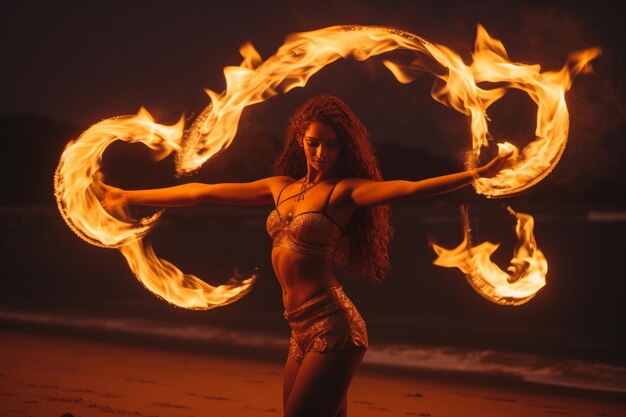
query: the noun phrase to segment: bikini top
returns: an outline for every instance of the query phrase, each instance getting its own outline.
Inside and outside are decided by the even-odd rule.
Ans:
[[[333,186],[321,211],[310,211],[299,213],[294,216],[283,219],[277,207],[284,202],[299,195],[297,194],[280,201],[282,193],[291,182],[284,187],[278,195],[276,208],[271,211],[267,219],[266,226],[268,233],[273,240],[273,247],[283,247],[311,256],[323,258],[328,258],[333,256],[335,248],[343,232],[341,228],[327,213],[328,203],[337,184]]]

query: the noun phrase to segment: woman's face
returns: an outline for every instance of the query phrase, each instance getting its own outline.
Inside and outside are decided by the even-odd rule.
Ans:
[[[340,153],[341,146],[334,129],[328,125],[318,122],[312,122],[306,131],[302,142],[304,151],[309,169],[314,170],[322,174],[327,173],[331,173],[336,163]]]

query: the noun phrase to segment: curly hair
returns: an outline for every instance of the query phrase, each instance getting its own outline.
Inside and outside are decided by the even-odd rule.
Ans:
[[[299,144],[311,122],[323,123],[333,128],[341,145],[341,150],[338,158],[335,172],[339,178],[357,177],[378,181],[383,181],[374,147],[369,140],[366,128],[345,102],[336,97],[326,95],[309,99],[292,115],[287,130],[283,150],[274,167],[275,174],[299,178],[307,175],[307,165],[305,156]],[[358,208],[354,213],[342,237],[342,241],[336,252],[335,261],[337,265],[344,268],[348,275],[366,277],[375,283],[381,283],[385,279],[389,269],[388,245],[393,231],[389,223],[390,208],[387,204],[379,206]]]

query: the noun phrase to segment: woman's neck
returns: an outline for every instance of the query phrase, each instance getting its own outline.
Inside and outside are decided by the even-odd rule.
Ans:
[[[327,180],[334,177],[334,173],[332,171],[323,173],[313,169],[309,168],[306,175],[304,180],[308,182],[309,183],[316,183]]]

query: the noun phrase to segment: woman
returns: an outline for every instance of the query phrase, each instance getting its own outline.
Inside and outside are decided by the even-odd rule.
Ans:
[[[107,186],[103,206],[109,210],[125,205],[186,206],[205,202],[242,205],[275,205],[267,220],[267,231],[273,239],[272,261],[276,275],[282,287],[285,316],[292,329],[290,348],[284,375],[283,401],[285,417],[331,417],[347,415],[346,392],[368,346],[367,332],[361,316],[342,290],[335,274],[335,267],[344,267],[348,273],[369,277],[374,283],[383,281],[388,268],[387,247],[391,233],[388,204],[396,201],[449,192],[468,185],[476,176],[492,176],[500,170],[508,156],[499,156],[479,169],[415,182],[398,180],[383,182],[373,148],[368,140],[366,129],[344,102],[333,96],[322,96],[309,100],[293,115],[288,128],[285,146],[275,168],[276,176],[248,183],[228,184],[209,184],[191,183],[168,188],[152,190],[126,191]]]

